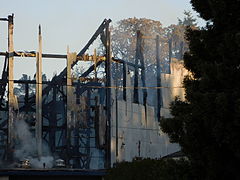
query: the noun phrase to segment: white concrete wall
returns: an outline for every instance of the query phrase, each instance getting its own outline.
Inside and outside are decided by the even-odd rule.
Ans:
[[[113,99],[112,109],[111,140],[111,156],[112,164],[117,162],[126,161],[132,161],[132,159],[136,157],[151,158],[159,158],[166,155],[180,150],[180,147],[176,144],[169,143],[169,140],[166,134],[161,131],[155,115],[154,108],[146,105],[146,111],[144,105],[135,104],[131,102],[132,98],[128,98],[132,96],[129,90],[127,93],[127,101],[119,100],[117,101],[118,105],[118,115],[116,112],[116,99]],[[180,61],[173,61],[171,65],[171,70],[172,74],[162,74],[162,86],[167,87],[162,89],[163,101],[163,108],[161,108],[161,115],[165,117],[170,117],[169,108],[170,102],[174,100],[175,96],[179,96],[180,98],[184,99],[184,88],[175,88],[177,87],[181,87],[184,76],[189,73],[183,67],[183,63]],[[127,86],[131,86],[129,80]],[[116,128],[116,122],[118,119],[118,124]],[[118,140],[118,145],[116,145],[116,140]],[[114,97],[115,92],[112,92]],[[118,134],[115,133],[118,129]]]
[[[161,132],[159,125],[155,116],[154,115],[154,108],[147,106],[146,113],[145,112],[145,107],[142,105],[140,105],[123,101],[118,101],[118,135],[116,135],[116,115],[115,110],[113,110],[112,123],[112,137],[111,141],[112,157],[112,163],[119,161],[130,161],[136,157],[142,157],[159,158],[168,154],[176,151],[180,148],[175,144],[170,144],[168,139],[166,135]],[[118,147],[116,147],[116,142],[116,138],[118,138]],[[118,157],[116,154],[116,148],[118,149]]]

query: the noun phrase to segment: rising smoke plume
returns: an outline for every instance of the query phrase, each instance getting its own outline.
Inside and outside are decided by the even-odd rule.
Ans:
[[[43,164],[45,163],[45,168],[49,168],[53,167],[53,161],[54,159],[51,154],[48,145],[43,143],[43,156],[39,158],[38,158],[37,154],[37,150],[36,139],[33,135],[33,134],[30,130],[30,128],[26,122],[25,121],[25,116],[21,114],[18,114],[14,124],[15,130],[15,140],[16,138],[15,146],[14,157],[16,160],[20,160],[29,159],[31,164],[32,169],[33,168],[43,168]]]

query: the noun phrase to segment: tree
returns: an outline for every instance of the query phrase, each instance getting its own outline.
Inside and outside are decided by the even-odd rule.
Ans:
[[[143,35],[143,41],[142,50],[144,58],[146,78],[146,86],[156,86],[156,40],[155,42],[156,35],[160,35],[161,49],[161,57],[163,64],[167,64],[168,62],[166,58],[168,54],[168,45],[166,44],[167,40],[166,38],[164,29],[159,21],[143,18],[137,19],[139,18],[127,18],[129,19],[124,19],[118,22],[116,26],[112,28],[112,34],[111,38],[112,42],[112,48],[113,56],[124,60],[130,62],[135,63],[136,46],[137,36],[137,31],[140,30]],[[150,92],[154,90],[148,90],[148,104],[153,104],[153,99],[154,93]],[[114,64],[112,70],[114,79],[120,79],[115,77],[115,65]],[[139,90],[140,104],[142,100],[141,96],[142,91]],[[118,77],[121,77],[121,71],[117,70],[118,72]],[[139,81],[139,86],[141,86],[142,81]],[[164,70],[164,66],[162,66],[162,73]],[[121,81],[118,80],[119,85],[121,85]],[[119,69],[122,67],[118,66]]]
[[[136,42],[136,36],[137,30],[140,30],[143,35],[149,37],[149,39],[144,39],[144,50],[145,60],[146,64],[154,64],[155,62],[155,53],[154,49],[155,45],[155,41],[153,39],[157,36],[155,35],[159,35],[161,36],[161,40],[164,41],[164,31],[162,25],[159,21],[155,21],[150,19],[140,18],[140,19],[133,17],[135,18],[132,18],[124,19],[118,22],[116,27],[113,28],[112,33],[112,50],[115,57],[121,58],[128,61],[134,62],[135,58]]]
[[[155,42],[156,35],[160,35],[161,51],[160,56],[163,61],[162,64],[167,63],[166,59],[168,56],[168,46],[166,43],[168,42],[167,37],[165,34],[165,29],[162,25],[160,21],[150,20],[152,19],[140,18],[141,19],[133,18],[124,19],[118,22],[116,26],[112,28],[112,38],[111,36],[112,44],[112,50],[114,57],[116,57],[130,62],[135,63],[136,43],[136,36],[137,30],[140,30],[144,37],[143,40],[143,52],[146,70],[146,72],[155,73],[153,70],[156,65],[156,40]],[[164,66],[162,71],[165,71]]]
[[[208,21],[205,28],[199,29],[188,28],[187,39],[189,42],[189,51],[184,56],[184,61],[185,67],[192,73],[184,79],[184,85],[186,92],[186,100],[183,101],[178,98],[171,104],[171,112],[173,117],[169,119],[163,119],[161,123],[162,130],[169,135],[171,142],[179,143],[183,151],[188,157],[196,173],[199,173],[199,179],[240,179],[238,166],[240,158],[240,83],[240,53],[239,49],[240,45],[240,20],[240,15],[238,11],[240,7],[240,1],[236,0],[223,0],[219,1],[213,0],[206,1],[198,0],[190,0],[193,7],[204,20]]]
[[[194,18],[191,12],[192,11],[186,11],[185,9],[184,14],[185,16],[183,20],[182,20],[178,18],[178,25],[189,26],[195,27],[197,26],[196,19],[197,18]]]
[[[171,41],[172,45],[172,53],[173,57],[178,58],[176,59],[182,60],[184,52],[186,52],[188,49],[188,45],[187,41],[185,37],[185,31],[187,27],[196,28],[197,26],[196,20],[192,15],[190,11],[184,11],[184,17],[183,19],[179,19],[178,17],[178,23],[177,25],[173,24],[166,28],[165,29],[168,41]]]

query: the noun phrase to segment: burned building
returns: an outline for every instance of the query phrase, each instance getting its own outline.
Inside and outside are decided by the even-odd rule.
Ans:
[[[66,54],[42,54],[42,39],[41,30],[39,26],[39,49],[35,51],[15,51],[13,45],[13,14],[0,20],[8,22],[8,52],[0,52],[1,56],[6,57],[2,73],[0,91],[0,144],[1,172],[7,169],[19,168],[16,163],[25,159],[23,166],[41,171],[48,169],[66,171],[70,169],[92,171],[106,169],[112,167],[116,162],[129,161],[136,157],[147,158],[159,158],[180,149],[178,145],[169,143],[168,137],[161,130],[159,124],[161,117],[169,117],[169,103],[177,96],[184,98],[184,90],[181,86],[184,76],[189,73],[183,68],[182,62],[170,57],[171,61],[170,65],[171,73],[167,74],[160,73],[159,65],[160,61],[157,54],[157,84],[154,88],[156,93],[156,105],[152,106],[147,103],[148,88],[145,81],[145,75],[144,58],[141,47],[142,37],[141,32],[137,32],[136,59],[135,63],[112,57],[111,48],[111,40],[109,28],[110,19],[105,19],[88,42],[79,53],[72,53],[68,50]],[[15,80],[13,74],[13,68],[14,56],[23,58],[36,57],[36,80]],[[42,58],[66,59],[66,68],[58,75],[54,76],[50,82],[42,80]],[[91,56],[85,53],[98,36],[101,40],[105,50],[103,57],[96,54],[96,50]],[[84,71],[76,77],[72,75],[72,70],[75,65],[82,62],[90,62]],[[14,83],[24,84],[24,93],[18,98],[14,93]],[[118,69],[122,72],[113,78],[112,72],[112,64],[118,64]],[[35,86],[35,93],[31,94],[29,88],[31,84]],[[159,38],[156,36],[156,46],[159,46]]]

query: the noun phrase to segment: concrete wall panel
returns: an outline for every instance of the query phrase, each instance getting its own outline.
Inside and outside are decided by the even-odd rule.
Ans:
[[[115,122],[116,114],[112,114],[112,129],[115,129],[112,132],[112,164],[116,162],[123,161],[132,161],[132,159],[136,157],[149,158],[159,158],[171,153],[178,151],[180,148],[178,144],[173,144],[169,142],[169,137],[160,130],[159,123],[157,120],[155,111],[154,107],[146,106],[140,104],[136,104],[131,102],[132,94],[127,90],[127,101],[118,100],[118,113],[117,117],[118,119],[118,133],[117,137],[116,136],[116,124]],[[169,104],[174,100],[175,96],[179,96],[182,99],[184,99],[184,90],[185,89],[181,88],[184,76],[189,73],[183,67],[183,63],[180,61],[176,61],[174,59],[171,65],[171,70],[172,74],[162,74],[162,86],[166,88],[162,89],[163,102],[163,106],[161,109],[161,116],[166,117],[166,118],[171,116],[169,110]],[[118,156],[116,156],[116,139],[118,139]],[[127,81],[128,85],[126,86],[130,86],[130,81]],[[113,108],[117,108],[114,105]],[[114,109],[113,113],[116,113]],[[115,103],[116,105],[116,98]]]

